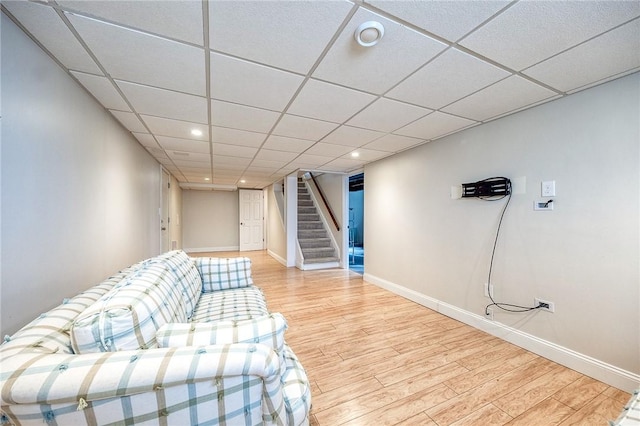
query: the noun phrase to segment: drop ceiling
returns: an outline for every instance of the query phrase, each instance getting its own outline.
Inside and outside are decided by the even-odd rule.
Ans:
[[[18,1],[4,0],[1,8],[17,23],[128,130],[182,184],[208,184],[233,187],[262,188],[299,169],[349,173],[362,169],[365,164],[480,124],[640,70],[640,1],[571,1],[428,1],[240,1]],[[378,45],[366,48],[354,43],[354,31],[362,22],[379,21],[386,31]]]

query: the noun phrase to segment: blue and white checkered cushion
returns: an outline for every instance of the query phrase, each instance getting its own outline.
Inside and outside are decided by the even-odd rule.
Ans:
[[[283,346],[284,348],[284,335],[288,325],[283,315],[278,312],[247,320],[231,320],[202,323],[174,323],[166,324],[159,329],[156,335],[157,343],[160,348],[240,343],[258,343],[266,345],[275,351],[280,359],[281,365],[285,365]]]
[[[166,264],[175,275],[176,285],[180,287],[186,310],[186,314],[187,318],[191,318],[194,309],[202,292],[202,280],[193,258],[189,256],[183,251],[179,250],[175,250],[160,255],[148,260],[147,262],[154,263],[158,262]]]
[[[156,347],[155,335],[158,329],[168,322],[187,322],[186,311],[181,287],[175,285],[175,274],[165,263],[149,263],[119,283],[78,316],[71,327],[71,343],[75,353],[108,352],[113,351],[143,349]]]
[[[248,287],[217,291],[202,294],[190,322],[210,322],[226,320],[245,320],[260,317],[269,313],[267,307],[265,299],[261,289],[253,285]]]
[[[195,262],[202,278],[203,290],[204,293],[221,290],[236,288],[246,287],[253,284],[251,273],[251,260],[245,257],[229,258],[213,258],[203,257],[201,258],[195,258]]]

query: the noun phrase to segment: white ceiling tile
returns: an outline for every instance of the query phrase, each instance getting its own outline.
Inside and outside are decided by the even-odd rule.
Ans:
[[[352,146],[348,146],[325,143],[317,143],[306,151],[305,154],[317,155],[327,157],[339,157],[349,152],[353,151],[354,147]]]
[[[374,100],[374,96],[368,94],[312,79],[309,79],[289,109],[288,113],[339,123],[344,122]]]
[[[313,141],[279,136],[272,135],[268,138],[263,146],[264,149],[301,153],[315,143]]]
[[[237,181],[237,179],[221,178],[216,178],[214,173],[213,183],[215,184],[222,185],[235,185]]]
[[[203,156],[199,159],[202,161],[195,161],[194,158],[190,158],[190,156],[177,154],[174,153],[172,159],[175,166],[180,168],[185,167],[207,167],[207,165],[210,165],[210,161],[205,161]]]
[[[518,76],[512,76],[455,103],[454,103],[443,109],[443,111],[447,112],[474,120],[482,121],[508,113],[536,103],[544,99],[555,97],[556,93],[543,87],[530,82]]]
[[[290,161],[294,158],[298,156],[298,153],[292,152],[277,151],[265,149],[261,149],[258,153],[255,158],[257,159],[273,161],[284,161],[282,162]]]
[[[365,1],[370,4],[431,33],[453,42],[458,40],[511,2],[511,0],[500,0],[466,1],[450,0],[428,1],[369,0]]]
[[[142,118],[149,127],[152,132],[157,135],[168,136],[184,139],[190,139],[208,141],[208,126],[202,124],[164,118],[144,115],[141,115]],[[200,130],[203,134],[199,136],[191,134],[191,130]]]
[[[133,135],[143,146],[153,148],[159,148],[158,144],[152,135],[148,133],[135,133],[134,131]]]
[[[273,134],[276,135],[316,141],[327,135],[327,134],[338,126],[338,124],[334,123],[286,114],[285,114],[274,129]]]
[[[125,101],[110,81],[106,77],[74,71],[70,72],[105,108],[131,112],[131,110]]]
[[[399,128],[431,112],[431,110],[388,99],[384,98],[380,98],[346,123],[349,125],[376,130],[384,132],[390,132]]]
[[[185,151],[195,153],[204,153],[209,154],[210,150],[210,147],[208,142],[184,139],[162,136],[157,136],[159,144],[167,151],[174,150],[181,151]]]
[[[235,104],[227,102],[212,100],[211,104],[212,112],[212,124],[216,126],[226,127],[256,132],[268,133],[274,125],[280,114],[272,111]]]
[[[459,44],[518,71],[544,60],[560,52],[640,15],[640,2],[636,1],[520,1],[476,31],[463,39]]]
[[[365,165],[366,163],[365,161],[361,161],[350,159],[340,158],[332,161],[322,166],[322,170],[332,171],[339,172],[348,172],[359,168]]]
[[[68,14],[69,20],[110,75],[114,78],[203,96],[205,93],[204,50],[199,48],[168,40],[78,16]]]
[[[180,167],[180,169],[182,173],[192,175],[199,174],[207,176],[210,176],[211,170],[211,168],[207,165],[202,166],[204,167]],[[201,163],[195,163],[194,164],[198,165]]]
[[[396,133],[401,135],[424,139],[424,140],[433,139],[467,127],[476,123],[473,121],[447,114],[441,113],[437,111],[400,129]]]
[[[303,168],[302,165],[304,165],[304,168],[316,167],[325,164],[337,156],[315,155],[317,154],[304,153],[295,159],[292,163],[298,165],[295,167]]]
[[[117,23],[160,35],[196,44],[203,45],[202,16],[202,3],[195,1],[176,0],[168,1],[117,1],[95,0],[88,1],[84,0],[58,0],[57,3],[66,8],[85,13]]]
[[[314,77],[378,94],[384,93],[444,49],[446,45],[398,23],[382,17],[364,9],[359,9],[313,74]],[[358,26],[367,21],[379,21],[384,27],[384,37],[374,47],[363,47],[357,44],[354,38],[354,33]]]
[[[229,156],[249,158],[253,158],[258,150],[257,148],[243,146],[214,143],[213,146],[214,159],[218,156]]]
[[[282,160],[278,161],[258,159],[254,159],[251,164],[251,170],[255,170],[262,169],[262,171],[267,171],[268,168],[272,173],[280,169],[286,165],[290,160]]]
[[[167,150],[167,155],[173,160],[177,160],[185,162],[210,163],[210,154],[197,153],[189,152],[181,150]],[[201,165],[197,166],[193,165],[190,167],[204,167]]]
[[[127,112],[110,110],[111,114],[126,128],[131,132],[148,133],[147,129],[144,126],[136,116],[133,112]]]
[[[212,1],[209,4],[209,16],[211,47],[213,49],[281,68],[305,74],[309,71],[354,5],[345,1],[316,1],[312,2],[278,1],[238,1],[234,2]]]
[[[389,92],[387,96],[434,109],[439,109],[455,101],[502,79],[508,77],[510,73],[456,49],[450,48],[445,52]]]
[[[357,148],[354,152],[358,154],[355,158],[351,154],[351,153],[341,157],[358,161],[371,162],[388,156],[393,154],[387,152],[374,150],[363,148]]]
[[[151,153],[154,158],[163,164],[165,164],[165,162],[169,162],[170,164],[170,160],[169,158],[165,153],[163,149],[154,147],[144,147],[148,150],[147,151]]]
[[[70,69],[97,74],[101,74],[101,70],[81,45],[73,34],[52,8],[41,4],[24,1],[3,1],[2,5],[7,8],[12,15],[19,20],[26,29],[48,50],[61,62]]]
[[[208,123],[207,101],[205,97],[198,96],[132,83],[116,80],[116,82],[137,113],[193,122],[200,123]]]
[[[384,135],[384,133],[376,131],[364,129],[343,125],[323,139],[323,142],[334,144],[346,145],[352,147],[358,147],[370,142]]]
[[[260,147],[263,143],[267,136],[267,134],[263,133],[252,132],[234,129],[214,126],[211,128],[212,134],[212,141],[216,143],[256,147]]]
[[[282,111],[289,102],[303,80],[302,76],[215,53],[211,53],[211,98],[227,101],[278,111]]]
[[[216,154],[213,158],[213,163],[215,168],[226,169],[235,169],[248,166],[251,162],[252,158],[247,157],[224,156]]]
[[[559,90],[567,92],[602,80],[640,67],[640,18],[629,23],[525,70],[524,73]]]
[[[424,143],[425,140],[392,134],[388,134],[370,143],[363,146],[363,148],[381,151],[394,152],[399,152],[411,147]]]

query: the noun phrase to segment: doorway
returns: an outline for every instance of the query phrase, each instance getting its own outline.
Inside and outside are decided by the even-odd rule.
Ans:
[[[348,252],[349,258],[349,269],[359,274],[364,274],[364,173],[360,173],[349,178],[349,248]]]

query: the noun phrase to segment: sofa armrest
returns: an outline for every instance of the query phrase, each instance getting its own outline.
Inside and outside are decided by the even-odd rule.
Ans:
[[[233,344],[193,347],[153,349],[79,355],[55,354],[36,352],[15,355],[0,361],[0,401],[2,406],[18,404],[52,404],[98,400],[155,391],[164,388],[231,376],[254,376],[263,379],[266,397],[275,399],[267,402],[277,411],[283,403],[281,399],[280,364],[273,350],[262,344]]]
[[[228,258],[196,257],[194,260],[197,268],[202,280],[202,290],[204,293],[221,290],[245,287],[253,285],[251,269],[251,259],[246,257]]]

